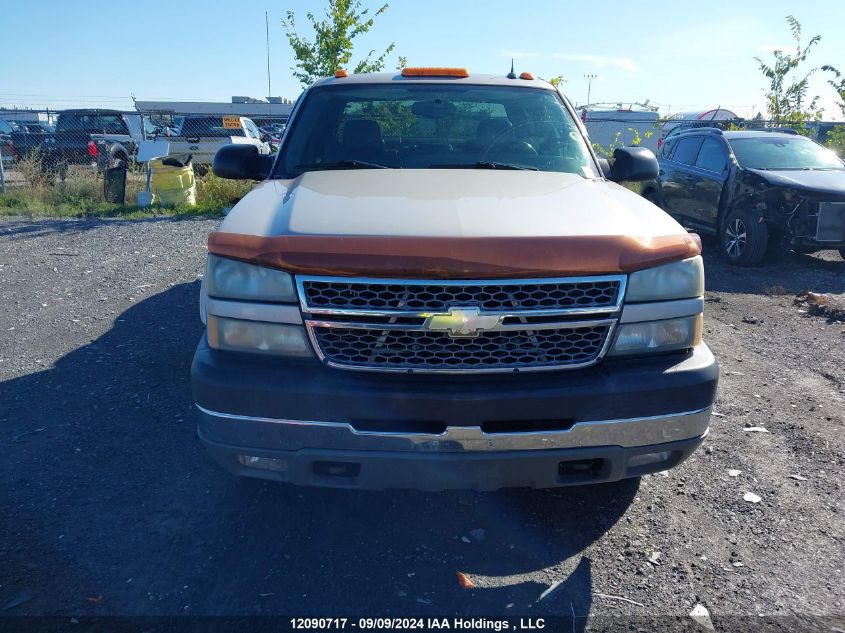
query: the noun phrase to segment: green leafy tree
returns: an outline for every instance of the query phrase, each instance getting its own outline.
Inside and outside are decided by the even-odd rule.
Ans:
[[[631,135],[631,140],[627,143],[622,140],[622,131],[617,131],[612,142],[606,146],[596,143],[591,143],[596,154],[601,158],[612,159],[615,149],[628,146],[639,146],[643,141],[651,138],[654,134],[654,130],[648,130],[642,136],[637,128],[627,128]]]
[[[286,17],[282,22],[286,37],[294,52],[296,63],[292,69],[293,75],[306,87],[319,78],[333,75],[339,69],[349,67],[352,57],[355,38],[370,31],[374,24],[376,17],[384,13],[389,7],[386,3],[372,13],[369,8],[362,8],[362,0],[329,0],[323,19],[319,19],[310,11],[305,15],[314,32],[313,40],[300,35],[297,31],[295,14],[291,11],[287,12]],[[364,58],[357,62],[351,72],[357,73],[377,72],[384,68],[386,57],[395,49],[395,43],[390,43],[381,55],[374,57],[376,50],[370,50]]]
[[[829,132],[825,141],[825,145],[837,153],[841,158],[845,158],[845,125],[840,125],[835,127]]]
[[[557,89],[561,83],[566,83],[567,81],[563,75],[558,75],[553,77],[548,80],[549,83]]]
[[[830,65],[824,65],[822,70],[833,74],[833,79],[828,79],[828,84],[836,91],[839,100],[836,105],[840,110],[843,116],[845,116],[845,76],[836,68]],[[825,145],[837,152],[840,157],[845,157],[845,123],[836,126],[828,132]]]
[[[820,42],[821,36],[813,36],[806,45],[802,45],[802,32],[800,22],[790,14],[786,18],[796,47],[793,54],[778,50],[773,51],[774,62],[770,64],[765,62],[760,57],[755,57],[761,71],[770,84],[766,94],[766,107],[769,118],[779,123],[802,127],[805,122],[819,118],[822,112],[817,108],[818,96],[808,98],[809,79],[819,69],[813,68],[802,74],[811,50]]]
[[[844,117],[845,115],[845,76],[836,68],[830,65],[824,65],[820,70],[827,72],[832,73],[834,77],[833,79],[828,79],[827,83],[835,90],[838,95],[839,101],[837,105]]]

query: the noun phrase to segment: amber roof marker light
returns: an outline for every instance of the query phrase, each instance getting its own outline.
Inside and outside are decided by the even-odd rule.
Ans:
[[[468,69],[464,68],[436,67],[405,67],[401,73],[403,77],[447,77],[464,78],[469,77]]]
[[[349,76],[349,74],[347,70],[343,69],[339,69],[334,73],[334,77],[337,78],[345,78]]]
[[[534,79],[534,75],[532,73],[528,72],[522,72],[519,76],[520,79],[525,80],[532,80]]]

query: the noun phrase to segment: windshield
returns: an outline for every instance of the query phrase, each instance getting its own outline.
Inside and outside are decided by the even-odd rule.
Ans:
[[[478,85],[448,85],[430,84],[328,86],[312,90],[288,133],[283,159],[278,169],[286,175],[296,175],[310,170],[365,167],[412,168],[496,168],[529,169],[573,173],[590,178],[597,176],[587,145],[558,95],[550,90]]]
[[[826,169],[844,170],[845,166],[835,153],[818,145],[809,139],[799,136],[791,137],[776,136],[770,137],[735,138],[729,141],[740,166],[745,168],[769,170]]]
[[[91,113],[63,113],[59,115],[57,123],[57,130],[62,131],[70,131],[86,133],[96,133],[127,134],[127,129],[121,114]]]

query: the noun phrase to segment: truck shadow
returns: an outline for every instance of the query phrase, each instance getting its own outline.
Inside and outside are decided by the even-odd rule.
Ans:
[[[29,598],[9,615],[58,613],[270,615],[279,614],[443,615],[472,614],[509,616],[551,614],[586,616],[591,611],[592,569],[583,551],[618,522],[637,494],[640,481],[549,491],[508,490],[496,493],[387,491],[383,492],[302,488],[235,479],[212,462],[196,438],[189,374],[192,352],[203,330],[196,313],[199,282],[177,285],[123,311],[106,334],[58,359],[52,367],[0,383],[0,442],[4,457],[0,466],[0,542],[10,544],[0,606],[25,593]],[[466,573],[476,588],[461,588],[456,573]],[[552,577],[563,581],[540,600]]]
[[[134,207],[126,207],[125,209],[116,211],[112,214],[97,218],[67,219],[46,218],[42,219],[24,219],[4,218],[0,228],[0,238],[9,239],[23,239],[53,234],[73,235],[101,227],[106,224],[142,225],[148,223],[165,223],[201,221],[223,217],[211,214],[206,215],[198,214],[165,215],[138,219],[127,219],[120,215],[139,210]]]

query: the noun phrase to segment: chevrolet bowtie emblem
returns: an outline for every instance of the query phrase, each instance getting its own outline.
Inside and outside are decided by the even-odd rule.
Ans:
[[[428,331],[446,331],[451,337],[476,337],[482,331],[495,329],[501,322],[504,316],[492,314],[482,314],[479,308],[475,307],[451,308],[448,313],[434,314],[428,317],[424,326]]]

